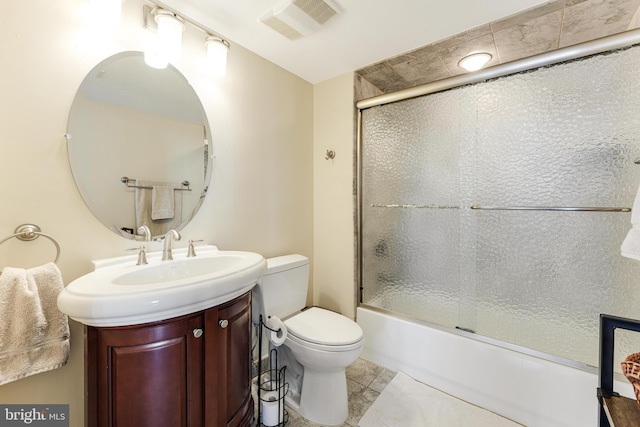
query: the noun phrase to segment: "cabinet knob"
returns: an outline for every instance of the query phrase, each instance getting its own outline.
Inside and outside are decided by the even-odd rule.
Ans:
[[[228,321],[227,319],[224,319],[219,321],[219,325],[221,328],[225,328],[227,327],[229,322]]]
[[[197,328],[193,330],[193,334],[195,338],[200,338],[202,336],[203,332],[204,331],[200,328]]]

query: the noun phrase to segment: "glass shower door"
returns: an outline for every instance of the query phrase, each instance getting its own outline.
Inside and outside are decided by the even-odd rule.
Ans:
[[[632,161],[640,155],[640,86],[634,70],[640,62],[640,48],[631,48],[368,109],[362,111],[360,203],[361,207],[362,303],[446,326],[466,329],[488,337],[596,366],[597,360],[598,317],[601,312],[640,319],[640,292],[636,292],[640,263],[620,257],[620,245],[631,224],[629,212],[564,209],[597,207],[616,208],[631,207],[640,178],[640,168]]]

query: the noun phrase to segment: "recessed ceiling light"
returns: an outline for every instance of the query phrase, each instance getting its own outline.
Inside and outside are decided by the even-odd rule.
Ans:
[[[491,54],[484,52],[480,52],[471,54],[461,59],[458,63],[460,67],[465,69],[468,71],[475,71],[480,69],[486,65],[492,58]]]

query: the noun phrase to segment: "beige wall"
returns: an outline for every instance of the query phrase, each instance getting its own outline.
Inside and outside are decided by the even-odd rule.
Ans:
[[[0,26],[0,56],[2,60],[0,116],[0,207],[0,238],[12,234],[17,226],[26,222],[35,223],[59,242],[62,250],[59,265],[66,283],[89,271],[91,259],[123,255],[132,242],[117,236],[99,223],[85,205],[76,189],[68,162],[64,136],[69,109],[77,89],[87,72],[104,58],[123,50],[142,50],[144,35],[140,0],[126,0],[122,30],[114,34],[94,33],[86,19],[88,0],[43,1],[42,0],[3,1],[0,11],[6,18]],[[176,245],[183,247],[188,239],[202,239],[223,249],[256,251],[267,257],[296,252],[313,258],[313,158],[321,155],[313,151],[313,86],[240,47],[232,43],[227,77],[220,79],[207,77],[200,70],[198,61],[204,56],[203,36],[199,31],[188,28],[185,34],[183,59],[175,65],[190,81],[203,102],[211,125],[216,162],[213,182],[204,205],[197,217],[183,231],[183,240]],[[40,374],[0,387],[0,403],[67,403],[71,404],[71,426],[83,426],[83,335],[81,326],[72,321],[72,353],[68,365],[58,370]],[[27,243],[11,239],[0,246],[0,266],[28,267],[41,264],[53,259],[53,247],[44,239]]]
[[[314,304],[337,311],[351,318],[355,317],[354,252],[354,205],[353,201],[354,187],[354,124],[353,73],[349,73],[321,83],[314,86],[314,146],[313,150],[314,176]],[[333,150],[336,154],[335,159],[325,160],[326,150]]]

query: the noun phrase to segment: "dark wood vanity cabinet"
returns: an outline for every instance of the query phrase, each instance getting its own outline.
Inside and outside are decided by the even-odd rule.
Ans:
[[[85,327],[85,339],[86,425],[90,427],[175,427],[241,427],[251,425],[253,417],[253,402],[251,396],[251,294],[248,293],[227,303],[196,313],[164,321],[132,326],[112,327]]]

